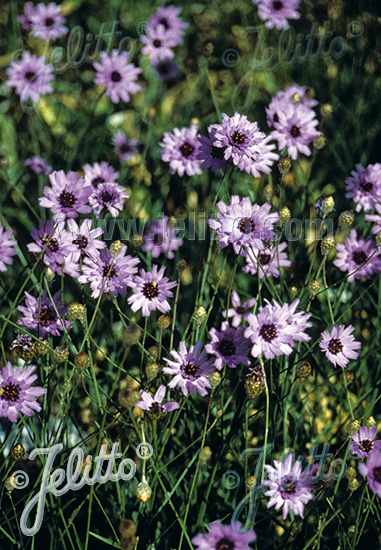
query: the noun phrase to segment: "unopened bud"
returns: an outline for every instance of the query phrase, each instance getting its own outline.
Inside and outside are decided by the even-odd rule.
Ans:
[[[291,299],[293,299],[297,296],[298,292],[298,291],[297,287],[293,286],[292,286],[289,291]]]
[[[177,264],[177,269],[180,276],[183,272],[184,272],[187,267],[187,263],[185,259],[180,259]]]
[[[119,404],[124,407],[129,408],[133,408],[139,400],[140,398],[139,391],[135,390],[124,389],[119,392],[118,397]]]
[[[18,443],[16,444],[15,444],[11,447],[10,454],[11,458],[16,461],[20,460],[24,457],[25,451],[25,450],[22,444]]]
[[[212,452],[209,446],[206,446],[202,448],[199,454],[199,460],[205,462],[211,459],[212,455]]]
[[[140,340],[142,336],[142,332],[141,328],[137,325],[131,324],[126,327],[123,333],[123,336],[128,346],[132,346],[138,343]]]
[[[36,353],[41,356],[44,356],[48,354],[49,350],[49,345],[47,340],[45,339],[43,340],[41,340],[36,343]]]
[[[206,57],[208,57],[212,55],[214,50],[214,46],[212,42],[209,40],[205,40],[201,45],[201,53]]]
[[[323,200],[321,208],[324,215],[325,214],[326,215],[333,211],[335,206],[335,202],[332,196],[328,196]]]
[[[91,365],[91,361],[89,355],[84,352],[80,352],[82,353],[77,354],[74,359],[74,363],[78,370],[81,372],[85,371]]]
[[[366,424],[367,428],[369,429],[376,426],[376,421],[374,417],[372,416],[371,416],[367,419]]]
[[[299,378],[307,378],[310,374],[312,369],[310,363],[307,361],[301,361],[297,364],[296,369],[296,376]]]
[[[318,293],[321,287],[321,286],[318,280],[316,279],[314,279],[310,281],[308,285],[308,290],[312,297],[315,297]]]
[[[195,312],[193,316],[193,318],[197,326],[199,326],[203,324],[205,322],[207,315],[206,309],[202,306],[199,306]]]
[[[334,248],[336,243],[333,235],[328,235],[322,239],[321,244],[321,251],[322,255],[326,255]]]
[[[249,373],[246,376],[244,384],[245,389],[247,397],[251,399],[258,397],[263,393],[265,389],[264,376],[263,368],[259,365],[249,369]]]
[[[326,119],[330,118],[332,116],[333,110],[332,105],[328,103],[326,103],[322,105],[320,111],[322,117]]]
[[[56,363],[61,363],[66,362],[69,357],[69,349],[64,345],[59,345],[54,349],[53,353],[54,359]]]
[[[220,384],[222,377],[219,371],[213,371],[209,376],[209,381],[213,389],[214,388],[215,388]]]
[[[342,229],[348,227],[352,225],[355,219],[355,216],[353,211],[352,210],[348,210],[343,212],[339,215],[338,223],[341,230]]]
[[[166,315],[161,315],[158,320],[157,323],[159,330],[161,330],[162,331],[167,329],[170,325],[170,320],[168,316]]]
[[[301,99],[300,95],[296,92],[295,92],[292,97],[293,102],[296,103],[301,103]]]
[[[356,491],[360,486],[360,483],[357,478],[353,478],[348,484],[348,489],[352,492]]]
[[[152,359],[156,361],[158,358],[159,351],[158,346],[154,345],[147,349],[149,354],[152,358]]]
[[[152,493],[152,489],[146,481],[144,481],[139,483],[136,492],[136,496],[140,501],[144,503],[148,501],[151,497]]]
[[[157,363],[155,362],[149,362],[146,366],[145,368],[145,372],[148,379],[149,380],[151,380],[157,376],[159,372],[159,367]]]
[[[136,524],[134,523],[132,519],[123,519],[119,525],[119,530],[122,536],[127,538],[135,535],[137,528]]]
[[[46,280],[50,283],[53,282],[54,278],[55,278],[55,274],[51,269],[50,267],[47,267],[45,271],[45,276]]]
[[[111,253],[114,257],[120,253],[122,249],[122,242],[119,240],[115,240],[117,241],[112,242],[110,246],[110,251]]]
[[[280,221],[284,224],[287,220],[291,218],[291,214],[290,209],[286,206],[284,206],[280,211],[279,215],[280,219]]]
[[[83,322],[85,318],[86,313],[86,309],[84,305],[80,303],[76,302],[74,302],[68,306],[67,314],[72,321],[77,320],[81,322]]]
[[[381,231],[377,233],[375,237],[376,244],[379,249],[381,246]]]
[[[356,477],[356,470],[353,466],[349,466],[346,471],[345,473],[345,477],[350,481]]]
[[[326,139],[324,135],[323,134],[319,134],[321,135],[316,136],[313,141],[313,145],[316,150],[320,150],[324,148],[326,144]]]
[[[360,423],[358,419],[354,420],[349,424],[347,429],[348,435],[352,436],[354,434],[358,432],[360,428]]]
[[[248,476],[245,480],[245,485],[248,490],[252,490],[254,487],[256,483],[256,480],[254,476],[252,475],[250,476]]]
[[[278,165],[279,172],[283,175],[287,174],[290,170],[292,165],[291,159],[288,157],[284,157],[279,160]]]

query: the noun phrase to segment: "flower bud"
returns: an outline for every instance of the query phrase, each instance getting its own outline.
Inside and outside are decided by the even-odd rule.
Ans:
[[[38,341],[40,342],[36,342],[36,353],[41,356],[44,356],[48,354],[49,350],[49,345],[47,340],[45,339],[43,340]]]
[[[351,422],[350,423],[347,429],[348,435],[352,436],[353,434],[358,432],[360,428],[360,424],[359,420],[356,419]]]
[[[328,103],[326,103],[322,105],[320,109],[321,116],[326,119],[328,119],[332,116],[333,110],[332,105]]]
[[[206,309],[202,306],[199,306],[195,312],[193,316],[193,318],[197,326],[200,326],[205,322],[207,315]]]
[[[37,345],[36,341],[31,338],[30,336],[26,335],[19,335],[17,339],[13,341],[9,349],[14,350],[18,357],[25,361],[31,361],[37,352]]]
[[[199,454],[199,460],[205,462],[210,460],[212,456],[212,452],[209,446],[206,446],[202,448]]]
[[[85,318],[86,310],[85,306],[83,304],[76,302],[74,302],[68,306],[67,314],[72,321],[77,320],[81,322],[83,322]]]
[[[299,378],[307,378],[310,374],[312,369],[310,364],[309,362],[304,360],[299,362],[296,367],[296,376]]]
[[[324,148],[326,144],[326,140],[325,136],[321,134],[321,135],[316,136],[313,141],[313,146],[316,150],[320,150]]]
[[[321,244],[321,252],[323,256],[327,255],[335,246],[336,243],[333,235],[327,235],[322,239]]]
[[[201,45],[201,52],[205,57],[209,57],[213,54],[214,48],[214,47],[213,43],[209,40],[205,40]]]
[[[291,214],[290,209],[286,206],[284,206],[280,211],[279,215],[280,219],[280,221],[284,224],[287,220],[291,218]]]
[[[138,485],[136,492],[136,496],[140,501],[144,503],[148,501],[151,497],[152,493],[152,489],[146,481],[141,481]]]
[[[123,333],[123,336],[128,346],[132,346],[138,343],[140,340],[142,336],[142,331],[140,327],[138,325],[130,324],[125,329]]]
[[[155,362],[150,362],[146,365],[145,370],[145,372],[148,379],[149,380],[151,380],[157,376],[160,370],[158,364]]]
[[[326,215],[333,211],[335,206],[335,202],[332,196],[328,196],[323,200],[321,208],[324,215],[325,214]]]
[[[259,365],[249,369],[249,373],[246,376],[244,384],[245,389],[247,397],[251,399],[258,397],[262,394],[265,389],[264,376],[263,368]]]
[[[279,160],[278,164],[278,168],[279,172],[283,175],[287,174],[290,170],[292,165],[291,159],[288,157],[283,157]]]
[[[69,357],[69,349],[64,345],[59,345],[54,349],[53,354],[54,359],[56,363],[62,363],[66,361]]]
[[[300,95],[296,92],[295,92],[292,97],[293,102],[296,103],[301,103],[301,99]]]
[[[45,276],[46,280],[50,283],[52,283],[55,277],[55,273],[52,271],[50,267],[47,267],[45,271]]]
[[[366,424],[367,428],[370,429],[373,427],[376,427],[376,421],[374,417],[372,416],[371,416],[367,419]]]
[[[375,241],[376,241],[377,248],[380,248],[381,246],[381,231],[377,233],[375,237]]]
[[[90,367],[91,363],[91,362],[90,358],[88,354],[84,352],[80,352],[82,353],[77,354],[74,359],[74,363],[78,370],[81,372],[85,371],[86,369]]]
[[[123,519],[119,525],[119,531],[123,537],[127,537],[127,538],[135,535],[137,528],[136,524],[134,523],[132,519]]]
[[[166,315],[161,315],[158,320],[157,323],[159,330],[161,330],[162,331],[167,329],[170,325],[170,320],[168,316]]]
[[[296,297],[298,293],[298,291],[297,287],[293,286],[292,286],[289,291],[291,299],[297,298]]]
[[[308,285],[308,290],[311,296],[314,297],[317,295],[321,287],[321,286],[318,280],[316,279],[314,279],[310,281]]]
[[[187,263],[185,259],[180,259],[177,263],[177,269],[180,276],[183,272],[184,272],[187,267]]]
[[[115,240],[117,241],[112,242],[109,248],[111,253],[114,257],[120,253],[122,249],[122,242],[119,240]]]
[[[354,213],[352,210],[342,211],[341,213],[338,220],[339,228],[342,229],[350,226],[353,224],[355,217]]]
[[[213,371],[209,376],[209,381],[213,389],[214,388],[215,388],[220,384],[222,377],[219,371]]]
[[[20,460],[24,457],[25,451],[25,450],[22,444],[18,443],[16,444],[15,444],[11,447],[10,454],[11,458],[16,461]]]
[[[360,483],[357,478],[353,478],[348,484],[348,489],[352,492],[356,491],[360,486]]]

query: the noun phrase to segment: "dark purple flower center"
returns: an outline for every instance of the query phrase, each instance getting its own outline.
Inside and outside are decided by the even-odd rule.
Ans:
[[[118,273],[113,265],[112,267],[111,264],[107,264],[109,265],[104,266],[103,271],[103,276],[108,278],[112,278],[118,275]]]
[[[252,219],[247,217],[241,219],[238,225],[238,229],[242,232],[240,233],[248,234],[254,231],[255,227],[255,225]]]
[[[367,258],[366,254],[362,251],[354,251],[352,257],[353,259],[357,265],[360,265],[364,263],[367,259]]]
[[[360,447],[362,451],[366,452],[370,452],[373,447],[373,441],[372,441],[368,439],[365,439],[360,441]]]
[[[232,141],[236,144],[243,144],[246,138],[245,134],[237,131],[235,131],[231,136]]]
[[[83,235],[77,235],[76,239],[75,239],[71,242],[76,245],[77,245],[80,250],[84,249],[87,247],[88,241],[87,237]]]
[[[110,191],[105,191],[101,193],[101,198],[104,203],[109,202],[114,199],[114,194],[109,192]]]
[[[33,71],[27,71],[25,74],[25,78],[30,82],[35,79],[36,75],[37,74]]]
[[[228,357],[234,355],[236,352],[236,347],[232,341],[231,340],[223,339],[218,346],[218,351],[224,356]]]
[[[55,24],[55,20],[51,17],[47,17],[45,20],[45,26],[48,27],[53,26]]]
[[[334,355],[336,355],[339,353],[343,350],[343,346],[340,340],[338,339],[334,339],[332,338],[329,343],[328,348],[329,352]]]
[[[128,153],[132,151],[131,145],[127,143],[123,143],[120,147],[119,149],[122,154]]]
[[[159,24],[163,25],[167,31],[169,28],[169,24],[167,19],[163,17],[159,20]]]
[[[216,545],[216,550],[234,550],[235,546],[234,542],[224,537],[224,538],[218,541]]]
[[[276,112],[273,117],[274,122],[279,122],[279,118]]]
[[[122,78],[121,74],[117,71],[113,71],[111,74],[111,78],[112,82],[119,82],[123,79]]]
[[[161,246],[163,244],[163,240],[164,240],[162,235],[157,233],[155,233],[153,239],[153,243],[156,245]]]
[[[290,132],[292,136],[292,137],[296,138],[300,136],[301,132],[299,127],[295,125],[293,125]]]
[[[53,322],[56,320],[56,315],[54,311],[50,307],[46,306],[42,307],[41,306],[39,317],[40,324],[44,326],[48,326]]]
[[[265,265],[269,264],[269,263],[271,259],[271,255],[265,252],[261,252],[259,255],[259,261],[261,265]]]
[[[225,148],[218,147],[214,146],[212,146],[211,156],[214,158],[220,159],[224,159],[224,154]]]
[[[265,324],[261,327],[260,334],[264,340],[269,341],[270,341],[275,338],[276,334],[276,328],[274,324]]]
[[[187,158],[191,156],[194,150],[194,147],[188,142],[184,142],[184,143],[180,148],[180,150],[182,154],[185,158]]]
[[[296,485],[295,481],[291,478],[287,478],[283,483],[282,485],[282,489],[284,493],[289,494],[294,494],[296,491]]]
[[[166,76],[170,74],[170,66],[169,62],[161,62],[156,66],[156,70],[163,76]]]
[[[94,178],[92,182],[92,184],[95,188],[96,187],[101,183],[104,183],[105,181],[103,177],[99,176],[95,178]]]
[[[162,43],[162,41],[158,39],[156,39],[153,41],[153,45],[156,49],[157,48],[161,47]]]
[[[198,366],[192,363],[187,363],[183,368],[184,372],[186,377],[191,377],[197,376],[198,368]]]
[[[380,466],[373,468],[373,477],[376,482],[381,483],[381,468]]]
[[[238,306],[236,309],[236,311],[239,315],[243,315],[245,312],[246,311],[244,307],[242,306]]]
[[[150,405],[150,409],[149,409],[152,414],[160,414],[163,410],[164,407],[159,403],[155,401]]]
[[[159,292],[158,287],[156,281],[151,281],[153,282],[148,282],[144,284],[143,291],[144,296],[149,300],[151,300],[159,295]]]
[[[373,183],[372,182],[368,182],[364,181],[365,182],[360,182],[360,185],[363,190],[367,192],[368,192],[372,191],[373,187]]]
[[[19,395],[20,389],[20,387],[16,384],[9,383],[7,386],[3,387],[0,388],[0,395],[1,399],[8,401],[17,401]]]
[[[53,238],[51,238],[49,243],[47,247],[48,248],[53,252],[55,252],[59,249],[59,245],[57,239]],[[45,244],[49,241],[49,237],[46,237],[41,239],[44,244]]]
[[[67,192],[62,192],[59,197],[58,199],[62,206],[62,207],[67,208],[72,208],[77,201],[76,197],[71,193]]]
[[[273,8],[278,11],[279,9],[280,11],[283,7],[283,2],[282,2],[279,0],[275,0],[273,3]]]

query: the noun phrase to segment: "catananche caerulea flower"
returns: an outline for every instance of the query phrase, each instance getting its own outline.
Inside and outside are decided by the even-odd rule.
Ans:
[[[249,246],[244,254],[246,261],[246,266],[242,268],[245,272],[254,275],[258,272],[260,280],[261,279],[272,276],[279,277],[280,273],[279,269],[282,267],[290,267],[292,262],[289,260],[285,250],[287,247],[287,243],[283,242],[276,246],[272,246],[263,250],[258,250]]]
[[[116,154],[118,155],[121,161],[125,161],[131,158],[138,150],[137,143],[138,143],[136,139],[128,139],[123,131],[119,131],[113,139]]]
[[[268,107],[265,109],[267,117],[267,122],[269,127],[273,127],[275,122],[279,122],[279,117],[278,112],[283,110],[285,106],[291,103],[300,103],[310,108],[315,106],[319,103],[308,95],[308,88],[294,84],[283,91],[279,91],[272,99]]]
[[[135,406],[143,410],[146,410],[148,415],[150,419],[156,420],[164,417],[167,412],[178,409],[180,404],[177,402],[169,402],[163,405],[162,402],[165,396],[167,389],[165,385],[160,385],[155,394],[154,397],[146,391],[140,390],[141,399]]]
[[[53,66],[45,63],[45,57],[43,56],[38,58],[25,50],[22,57],[19,61],[13,61],[7,71],[9,78],[6,82],[7,86],[16,88],[16,92],[20,97],[21,101],[26,101],[30,99],[34,102],[38,101],[41,95],[52,93],[53,89],[50,83],[54,78],[53,72]]]
[[[201,341],[195,345],[191,345],[188,352],[186,344],[184,341],[179,344],[179,351],[173,350],[170,353],[174,360],[164,359],[169,366],[163,367],[163,373],[175,375],[168,385],[171,388],[178,386],[186,397],[189,393],[198,393],[203,396],[207,394],[207,388],[212,388],[208,377],[214,370],[212,365],[213,359],[208,358]]]
[[[248,311],[253,308],[256,302],[255,297],[245,302],[241,306],[241,301],[239,295],[234,289],[231,294],[231,302],[233,307],[229,308],[227,312],[225,311],[222,312],[223,317],[228,318],[232,317],[232,326],[237,327],[241,324],[243,319],[245,319]]]
[[[369,429],[365,426],[361,426],[358,432],[352,434],[352,440],[350,444],[350,449],[351,453],[356,455],[360,458],[368,458],[375,448],[379,451],[381,447],[381,440],[375,440],[378,431],[376,427],[373,427]]]
[[[214,173],[219,169],[225,171],[227,166],[227,162],[224,156],[225,151],[225,147],[217,147],[215,144],[215,136],[216,130],[213,125],[208,127],[208,133],[209,137],[201,135],[197,136],[200,143],[199,148],[199,152],[197,158],[202,161],[201,168],[204,170],[211,168]]]
[[[146,29],[147,35],[152,35],[152,33],[160,24],[165,30],[167,42],[171,47],[181,44],[184,30],[189,25],[181,19],[180,15],[182,8],[171,6],[160,6],[147,24]]]
[[[153,29],[150,32],[147,36],[141,36],[141,40],[145,45],[142,49],[142,53],[148,55],[151,63],[155,63],[163,59],[170,59],[174,57],[174,53],[170,46],[174,46],[174,42],[171,38],[171,35],[167,31],[164,26],[159,24]]]
[[[347,328],[343,325],[333,325],[331,332],[323,331],[321,334],[321,339],[319,343],[320,348],[325,354],[329,361],[335,366],[346,367],[351,359],[357,359],[358,353],[354,350],[361,349],[361,343],[355,340],[352,334],[355,328],[350,324]]]
[[[352,230],[349,236],[346,240],[344,244],[340,243],[336,245],[337,255],[333,264],[342,271],[350,274],[346,279],[351,282],[362,277],[369,279],[372,275],[381,271],[381,260],[379,256],[381,251],[376,249],[376,245],[373,239],[366,239],[357,236],[356,230]]]
[[[161,59],[154,63],[153,68],[161,80],[165,82],[177,78],[180,74],[179,69],[175,61],[171,59]]]
[[[68,238],[72,245],[76,246],[76,251],[70,254],[70,261],[77,263],[83,255],[91,256],[97,253],[97,250],[102,249],[106,246],[106,242],[99,240],[98,237],[103,234],[103,229],[100,227],[96,227],[92,230],[93,221],[89,219],[82,220],[80,227],[73,218],[67,221],[68,232]]]
[[[131,286],[133,293],[128,299],[128,303],[131,307],[132,311],[136,312],[141,308],[143,316],[149,316],[153,310],[158,310],[164,313],[168,312],[171,308],[167,299],[173,297],[172,287],[177,286],[177,282],[171,281],[164,276],[165,266],[162,266],[159,270],[157,265],[153,264],[151,271],[148,272],[143,269],[140,270],[140,276],[134,276]]]
[[[70,325],[70,321],[62,320],[62,316],[66,314],[67,308],[62,306],[61,298],[62,290],[58,291],[52,296],[53,302],[50,299],[45,289],[41,295],[40,299],[33,296],[25,291],[26,298],[25,302],[25,306],[18,306],[18,310],[23,313],[23,317],[19,319],[18,324],[37,331],[40,338],[45,338],[48,333],[54,336],[59,336],[64,327],[68,328]]]
[[[154,220],[154,222],[145,227],[144,240],[144,244],[142,247],[143,252],[151,251],[153,258],[158,258],[161,254],[165,254],[170,259],[174,259],[174,251],[176,251],[182,243],[182,238],[177,237],[178,228],[172,227],[168,224],[169,218],[165,216],[164,217]]]
[[[350,176],[345,180],[347,192],[346,197],[352,199],[356,204],[356,211],[359,212],[362,208],[365,212],[369,212],[372,208],[376,208],[381,202],[381,163],[369,164],[365,169],[359,162],[355,167]]]
[[[24,164],[26,166],[33,172],[36,174],[48,174],[50,173],[52,169],[41,157],[36,156],[26,160]]]
[[[24,13],[18,17],[18,21],[21,23],[22,27],[26,30],[30,30],[31,28],[31,17],[34,11],[34,6],[32,2],[26,2],[24,5]]]
[[[83,167],[85,183],[94,187],[92,188],[97,188],[99,184],[107,182],[115,182],[119,175],[107,162],[104,161],[100,163],[96,162],[93,165],[87,164]]]
[[[15,248],[17,242],[11,238],[13,235],[13,230],[11,229],[4,231],[4,228],[0,222],[0,272],[3,272],[7,270],[7,265],[11,265],[13,261],[13,256],[17,254],[17,250]]]
[[[189,176],[203,173],[200,166],[201,162],[198,158],[199,148],[200,144],[197,137],[198,129],[197,125],[192,125],[190,128],[174,129],[174,133],[165,132],[163,139],[159,144],[163,149],[160,153],[163,161],[170,163],[171,174],[177,172],[181,177],[185,173]]]
[[[28,366],[24,369],[20,367],[13,368],[9,361],[6,365],[0,372],[0,417],[6,417],[12,422],[17,422],[19,419],[19,412],[27,416],[32,416],[35,411],[37,412],[41,410],[41,405],[37,402],[37,398],[45,394],[47,390],[39,386],[32,387],[32,383],[37,379],[37,375],[33,373],[37,367],[33,365]]]
[[[97,72],[94,82],[99,85],[106,86],[106,95],[110,97],[113,103],[118,103],[121,99],[125,102],[130,101],[130,95],[134,95],[142,89],[141,85],[136,82],[138,75],[142,72],[140,68],[129,62],[129,56],[128,52],[119,53],[118,50],[113,50],[110,57],[106,52],[101,52],[101,62],[95,62],[94,67]]]
[[[300,18],[300,14],[297,10],[300,0],[254,0],[253,3],[258,5],[258,16],[264,21],[267,28],[288,29],[288,19],[295,20]]]
[[[214,327],[210,329],[209,334],[211,339],[211,343],[205,346],[205,351],[210,354],[216,357],[214,365],[217,370],[221,370],[225,364],[231,368],[236,368],[239,364],[247,366],[251,363],[246,355],[250,345],[250,341],[244,337],[244,327],[233,328],[229,326],[228,322],[224,321],[221,326],[221,330],[217,331]]]
[[[60,13],[60,6],[54,3],[50,3],[47,5],[40,3],[34,7],[29,16],[30,23],[33,35],[45,40],[49,38],[54,39],[66,34],[69,30],[63,25],[67,19]]]
[[[73,218],[77,217],[79,213],[87,213],[91,212],[91,207],[87,204],[90,196],[93,190],[90,186],[84,184],[83,178],[79,178],[76,172],[71,171],[67,174],[62,170],[56,171],[49,175],[51,187],[46,186],[44,189],[44,197],[39,198],[40,205],[50,209],[54,215],[54,219],[58,220],[62,220],[66,218]]]
[[[378,214],[369,214],[365,215],[365,220],[368,221],[374,222],[375,224],[372,229],[372,231],[375,235],[381,231],[381,203],[375,205],[375,209],[377,213]]]
[[[192,539],[192,543],[197,546],[197,550],[248,550],[252,548],[247,545],[255,541],[257,537],[255,532],[251,529],[241,531],[241,526],[240,522],[236,522],[226,525],[222,524],[218,521],[211,523],[208,527],[209,531],[206,535],[198,534]]]
[[[365,477],[366,477],[369,485],[369,488],[381,498],[381,451],[377,448],[371,451],[369,458],[366,463],[360,463],[359,468],[360,473]]]
[[[120,211],[123,210],[124,202],[129,196],[129,194],[125,188],[115,182],[107,182],[101,183],[96,187],[97,188],[92,190],[92,194],[90,195],[89,202],[97,219],[100,215],[106,213],[107,211],[111,213],[113,217],[117,217]]]

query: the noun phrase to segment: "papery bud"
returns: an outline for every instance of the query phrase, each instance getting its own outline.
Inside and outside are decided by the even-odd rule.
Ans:
[[[355,419],[348,425],[347,432],[350,436],[358,432],[360,428],[360,424],[359,420]]]
[[[158,364],[155,362],[150,362],[146,365],[145,369],[146,375],[149,381],[150,380],[151,380],[157,376],[160,370]]]
[[[136,492],[136,496],[140,501],[144,503],[148,501],[151,497],[152,493],[152,489],[146,481],[144,481],[139,483]]]
[[[53,353],[54,359],[56,363],[61,363],[66,362],[69,357],[69,349],[64,345],[59,345],[54,349]]]
[[[200,326],[201,325],[205,322],[207,315],[206,309],[202,306],[199,306],[195,312],[193,316],[194,322],[195,320],[196,325]]]
[[[72,321],[77,320],[83,322],[85,318],[86,313],[86,309],[84,305],[80,303],[76,302],[74,302],[68,306],[67,314]]]
[[[299,378],[307,378],[310,374],[312,369],[310,364],[309,362],[304,360],[299,362],[296,367],[296,376]]]
[[[308,285],[308,290],[312,297],[315,297],[318,293],[320,290],[321,286],[318,280],[316,279],[314,279],[310,281]]]
[[[74,363],[78,370],[81,372],[85,371],[86,369],[90,367],[91,363],[91,362],[90,358],[88,354],[84,352],[80,352],[82,353],[77,354],[74,359]]]
[[[249,369],[249,373],[246,376],[244,384],[245,390],[248,398],[251,399],[258,397],[264,392],[265,388],[264,375],[263,368],[259,365]]]
[[[346,210],[348,211],[343,211],[339,216],[338,222],[340,229],[342,229],[348,227],[352,225],[355,219],[355,215],[353,211],[351,210]]]
[[[119,240],[115,240],[117,241],[112,242],[109,248],[111,253],[114,257],[120,253],[122,249],[122,242]]]
[[[157,323],[159,330],[166,330],[170,325],[170,320],[168,316],[166,315],[161,315],[158,320]]]
[[[212,388],[216,388],[221,382],[222,377],[219,371],[213,371],[209,376],[209,381],[212,387]]]
[[[16,461],[20,460],[24,457],[25,453],[25,450],[22,444],[18,443],[16,444],[15,444],[11,447],[10,454],[11,458]]]
[[[326,144],[326,140],[325,136],[321,134],[321,135],[316,136],[313,141],[313,146],[316,150],[320,150],[324,148]]]
[[[45,339],[37,342],[36,343],[36,353],[41,356],[44,356],[48,354],[49,350],[49,345],[47,340]]]
[[[283,175],[287,174],[290,170],[292,165],[291,159],[288,157],[283,157],[279,160],[278,164],[278,168],[279,172]]]
[[[280,221],[284,224],[287,220],[291,218],[291,214],[290,209],[286,206],[284,206],[280,211],[279,213]]]
[[[321,251],[322,255],[326,255],[334,248],[336,243],[333,235],[327,235],[322,239],[321,244]]]
[[[332,196],[328,196],[323,200],[321,208],[324,215],[325,214],[326,215],[333,211],[335,206],[335,202]]]

